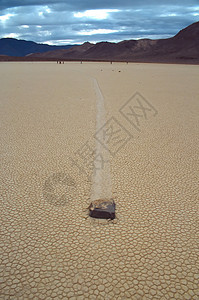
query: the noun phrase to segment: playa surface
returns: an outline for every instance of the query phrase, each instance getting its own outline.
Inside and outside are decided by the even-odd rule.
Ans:
[[[199,66],[128,63],[86,63],[72,62],[63,64],[49,63],[16,63],[0,63],[1,175],[1,258],[1,299],[168,299],[199,299],[198,280],[199,269],[198,250],[199,233],[198,229],[199,171],[198,151],[199,147],[199,89],[198,84]],[[113,198],[116,204],[116,219],[112,221],[91,219],[86,209],[94,198]]]

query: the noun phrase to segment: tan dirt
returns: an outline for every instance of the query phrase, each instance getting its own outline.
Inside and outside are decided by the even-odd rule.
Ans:
[[[199,145],[199,66],[177,65],[122,63],[83,63],[73,62],[60,65],[54,63],[0,63],[1,171],[0,175],[1,185],[1,256],[1,299],[144,299],[198,299],[199,295],[198,283],[199,265],[198,203],[199,167],[198,153]],[[100,160],[96,161],[96,145],[105,134],[107,139],[108,151],[102,147],[108,153],[112,189],[111,193],[116,205],[116,222],[103,222],[86,217],[84,209],[90,205],[93,186],[93,173],[100,171],[93,167],[93,159],[99,170]],[[104,99],[106,126],[117,132],[113,139],[101,131],[96,132],[97,100],[93,81],[96,80]]]

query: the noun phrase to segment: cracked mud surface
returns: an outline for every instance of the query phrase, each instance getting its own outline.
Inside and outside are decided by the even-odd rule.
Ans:
[[[1,63],[0,75],[1,89],[0,99],[1,103],[0,115],[1,123],[1,243],[1,253],[0,257],[1,269],[1,292],[0,299],[123,299],[199,299],[199,259],[198,202],[199,164],[198,160],[199,138],[199,109],[198,66],[148,64],[68,63],[61,65],[54,63]],[[112,185],[112,194],[116,204],[117,221],[108,223],[85,217],[85,208],[89,207],[92,187],[92,169],[82,155],[83,146],[87,141],[92,149],[96,142],[94,138],[96,123],[96,98],[92,78],[96,78],[103,94],[108,119],[114,116],[134,137],[110,158]],[[118,111],[135,92],[141,93],[155,108],[158,112],[156,116],[147,118],[141,125],[140,132]]]

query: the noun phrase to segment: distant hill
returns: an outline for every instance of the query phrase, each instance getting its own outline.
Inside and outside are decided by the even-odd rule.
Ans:
[[[149,39],[132,40],[128,40],[117,43],[103,42],[95,44],[85,43],[82,45],[73,47],[69,49],[63,50],[50,51],[45,53],[39,53],[31,55],[32,58],[39,59],[49,59],[72,60],[70,59],[79,60],[102,60],[123,61],[158,62],[176,62],[199,63],[199,22],[196,22],[182,30],[173,37],[166,39],[153,40]]]
[[[11,38],[4,38],[0,39],[0,55],[4,55],[21,57],[25,56],[29,54],[41,52],[40,53],[46,52],[52,50],[64,49],[68,49],[74,46],[74,45],[57,46],[53,46],[45,44],[39,44],[31,41],[19,40]]]

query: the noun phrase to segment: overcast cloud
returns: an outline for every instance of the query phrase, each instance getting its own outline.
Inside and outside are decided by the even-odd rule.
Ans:
[[[153,39],[170,37],[174,35],[183,28],[199,20],[199,0],[116,0],[110,1],[100,0],[42,0],[0,0],[0,38],[7,37],[30,40],[37,42],[61,45],[62,44],[73,44],[82,43],[86,41],[94,42],[105,41],[110,41],[115,42],[127,39],[152,38]]]

